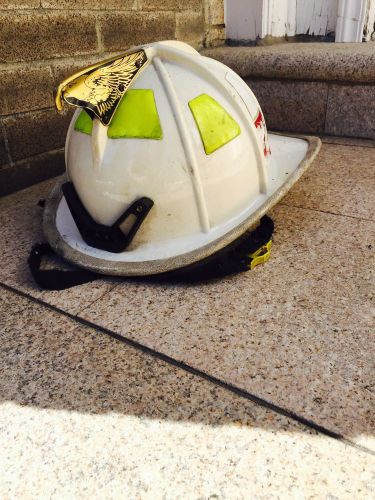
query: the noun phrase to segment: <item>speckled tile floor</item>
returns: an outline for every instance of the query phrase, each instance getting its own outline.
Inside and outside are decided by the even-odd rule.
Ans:
[[[375,350],[372,300],[373,294],[374,198],[375,148],[326,142],[313,167],[272,213],[277,225],[271,261],[250,273],[206,285],[182,287],[105,279],[63,292],[42,292],[35,287],[26,268],[26,258],[32,244],[41,240],[39,198],[44,198],[53,184],[52,180],[0,200],[1,248],[0,297],[1,344],[0,351],[0,498],[119,498],[250,498],[371,498],[375,497],[374,378]],[[111,331],[176,360],[175,365],[110,337]],[[317,425],[344,437],[332,438],[312,428]],[[265,400],[275,406],[266,409]]]
[[[42,217],[43,209],[38,205],[38,201],[46,197],[56,181],[52,179],[6,197],[0,198],[0,217],[1,237],[0,248],[1,252],[0,281],[13,286],[58,307],[68,310],[73,313],[78,313],[81,309],[95,301],[111,289],[117,284],[115,279],[99,280],[89,285],[58,292],[50,291],[42,291],[35,286],[26,264],[32,245],[44,241],[42,230]]]

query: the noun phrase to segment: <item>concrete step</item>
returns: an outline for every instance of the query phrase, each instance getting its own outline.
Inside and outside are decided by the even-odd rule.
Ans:
[[[375,140],[375,42],[358,44],[312,43],[289,43],[252,47],[221,47],[202,51],[203,55],[216,59],[230,67],[244,79],[255,93],[264,111],[269,128],[275,130],[360,138]]]

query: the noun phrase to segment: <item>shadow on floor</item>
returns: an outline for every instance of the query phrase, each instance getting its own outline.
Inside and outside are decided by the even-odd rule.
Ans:
[[[0,314],[3,319],[0,358],[0,402],[11,401],[19,405],[33,406],[41,409],[62,410],[93,414],[105,414],[112,412],[145,418],[195,422],[213,426],[231,424],[261,428],[273,431],[287,431],[310,432],[307,428],[202,379],[127,346],[123,343],[91,328],[78,325],[72,320],[1,288],[0,297]],[[360,426],[364,421],[353,418],[350,434],[356,435],[369,430]]]
[[[194,422],[209,425],[233,424],[266,428],[272,430],[290,430],[295,427],[303,432],[308,430],[291,422],[286,418],[252,403],[208,382],[131,348],[126,345],[88,327],[79,326],[73,321],[0,288],[2,302],[1,315],[4,320],[1,336],[0,365],[0,403],[11,401],[19,405],[35,406],[41,409],[61,410],[95,414],[115,413],[132,415],[144,418]]]

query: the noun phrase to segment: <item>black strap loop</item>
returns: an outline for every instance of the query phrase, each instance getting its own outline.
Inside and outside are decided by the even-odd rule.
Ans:
[[[28,261],[29,267],[32,275],[35,281],[42,289],[51,290],[63,290],[99,279],[100,275],[89,271],[80,269],[70,270],[66,270],[48,269],[44,270],[40,269],[43,257],[54,254],[53,250],[47,243],[35,245],[32,249]]]
[[[269,242],[272,236],[274,229],[274,223],[271,218],[266,215],[261,219],[257,228],[250,232],[246,232],[245,234],[222,250],[207,258],[201,261],[183,268],[161,275],[153,277],[153,281],[170,281],[184,283],[197,283],[217,279],[247,271],[250,269],[252,259],[250,255]]]
[[[274,228],[274,223],[270,217],[264,216],[255,230],[248,232],[224,249],[203,260],[180,269],[157,275],[136,278],[137,280],[168,283],[198,283],[221,278],[249,270],[252,260],[251,255],[270,241]],[[102,275],[82,269],[75,269],[68,271],[54,269],[40,270],[43,257],[55,254],[49,244],[39,244],[34,246],[28,260],[29,267],[35,281],[42,289],[51,290],[62,290],[99,279]]]

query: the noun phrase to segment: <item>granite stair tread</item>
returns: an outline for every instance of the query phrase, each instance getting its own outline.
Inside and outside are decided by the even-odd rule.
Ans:
[[[375,79],[375,41],[366,43],[284,43],[265,46],[245,47],[230,47],[226,46],[203,50],[202,55],[213,58],[229,66],[243,78],[252,77],[281,79],[352,82],[357,83],[373,83]]]

